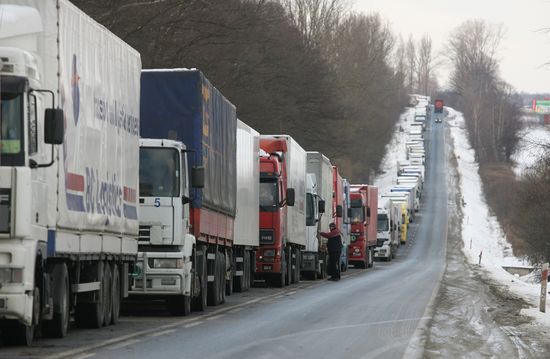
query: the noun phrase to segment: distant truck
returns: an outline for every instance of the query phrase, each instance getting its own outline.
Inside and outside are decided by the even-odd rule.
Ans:
[[[138,216],[139,104],[140,54],[66,0],[1,0],[0,5],[1,22],[0,27],[0,103],[2,111],[0,134],[0,328],[4,342],[29,345],[40,327],[44,336],[61,337],[66,336],[72,312],[77,326],[100,327],[118,322],[121,299],[127,295],[130,275],[137,257]]]
[[[293,283],[298,282],[300,278],[300,265],[301,253],[306,246],[306,152],[293,138],[287,135],[260,135],[260,147],[264,152],[260,158],[260,246],[256,258],[256,270],[255,275],[257,279],[264,279],[268,285],[279,287]]]
[[[378,192],[377,187],[369,185],[352,185],[350,192],[350,203],[349,216],[351,224],[350,243],[348,250],[348,257],[349,263],[359,268],[369,268],[373,266],[374,256],[374,251],[377,245],[377,221],[375,220],[378,216]]]
[[[402,208],[401,203],[406,201],[404,196],[399,197],[395,196],[390,198],[383,196],[382,199],[383,207],[378,209],[377,224],[377,247],[374,252],[375,258],[390,261],[396,257],[397,249],[402,241],[401,234]]]
[[[208,80],[200,71],[183,69],[143,70],[141,80],[141,137],[159,140],[148,149],[142,147],[142,151],[157,150],[169,150],[157,159],[142,167],[140,204],[144,215],[140,219],[140,261],[141,271],[137,273],[132,286],[132,295],[142,295],[161,296],[170,301],[174,300],[172,311],[187,314],[192,306],[197,310],[205,310],[207,305],[217,305],[224,302],[226,293],[230,292],[235,250],[234,234],[237,194],[237,120],[235,107]],[[184,182],[189,173],[193,178],[190,186]],[[164,166],[163,170],[154,171],[162,162]],[[170,295],[181,298],[170,300]]]
[[[434,113],[443,113],[444,105],[444,101],[441,99],[436,99],[434,102]]]
[[[349,260],[348,253],[348,249],[350,242],[351,225],[350,220],[349,214],[350,202],[350,194],[351,186],[348,180],[344,178],[342,179],[343,199],[343,226],[341,230],[342,236],[342,242],[343,246],[342,251],[340,264],[341,266],[341,271],[344,272],[348,269]]]
[[[260,149],[259,145],[260,137],[259,133],[238,119],[237,124],[237,192],[236,203],[237,207],[234,230],[234,260],[232,265],[233,269],[233,289],[237,292],[247,291],[252,286],[254,279],[256,252],[259,247],[259,238],[258,234],[259,220],[260,156]]]
[[[326,240],[317,233],[321,232],[325,232],[329,230],[329,223],[333,221],[330,213],[325,213],[326,209],[327,203],[332,204],[333,192],[333,167],[329,159],[320,152],[307,152],[307,171],[308,181],[306,199],[306,215],[307,239],[305,248],[302,253],[301,270],[302,275],[310,279],[321,278],[325,278],[327,271],[327,264],[328,254],[326,246]]]

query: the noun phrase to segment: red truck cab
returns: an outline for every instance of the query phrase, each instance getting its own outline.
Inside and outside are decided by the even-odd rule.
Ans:
[[[444,103],[445,102],[441,99],[436,99],[434,102],[434,113],[443,113]]]
[[[285,225],[286,225],[287,205],[294,205],[293,190],[287,188],[287,180],[286,167],[284,163],[284,155],[287,151],[287,143],[282,140],[260,139],[260,148],[264,151],[260,156],[260,214],[259,218],[260,224],[259,234],[260,238],[260,247],[256,255],[256,278],[265,280],[270,285],[281,287],[288,283],[287,275],[288,267],[285,257],[283,237],[286,232]]]
[[[377,187],[365,185],[351,185],[350,198],[349,218],[351,223],[350,244],[348,248],[348,262],[356,267],[363,268],[372,267],[374,258],[374,249],[377,243],[377,210],[378,194]]]

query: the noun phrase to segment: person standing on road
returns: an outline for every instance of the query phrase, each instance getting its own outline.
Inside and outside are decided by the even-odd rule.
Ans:
[[[337,228],[335,223],[330,223],[329,226],[330,232],[321,232],[320,235],[328,239],[327,243],[327,247],[329,254],[328,269],[327,267],[328,272],[331,276],[330,280],[336,281],[340,280],[340,260],[342,248],[343,247],[342,242],[341,233]]]

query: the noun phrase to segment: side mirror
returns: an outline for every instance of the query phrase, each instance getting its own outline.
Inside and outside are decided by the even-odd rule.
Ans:
[[[325,201],[323,200],[319,200],[318,205],[318,212],[321,213],[325,213]]]
[[[347,217],[350,218],[352,217],[352,212],[351,208],[348,208],[347,211]]]
[[[339,219],[340,218],[343,216],[343,209],[341,205],[337,205],[336,208],[336,215]]]
[[[371,212],[370,207],[367,207],[367,209],[366,216],[370,218],[371,216]]]
[[[295,193],[294,188],[287,188],[286,193],[286,205],[289,206],[294,206],[295,202]]]
[[[205,178],[205,174],[204,167],[200,166],[197,166],[192,168],[191,175],[191,179],[192,187],[195,188],[204,188]]]
[[[65,128],[64,127],[64,114],[62,109],[55,109],[51,108],[45,110],[44,137],[44,142],[47,144],[58,145],[63,144]]]

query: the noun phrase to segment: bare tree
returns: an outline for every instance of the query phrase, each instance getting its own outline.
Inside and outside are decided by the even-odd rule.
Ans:
[[[417,74],[417,54],[415,42],[411,34],[407,41],[405,54],[407,61],[407,67],[408,71],[407,82],[407,88],[410,93],[415,92],[418,90],[416,74]]]
[[[432,43],[431,39],[428,35],[424,35],[421,39],[419,43],[417,57],[417,65],[416,70],[418,82],[418,88],[422,94],[428,95],[431,93],[430,88],[430,82],[432,78],[432,73],[434,65],[434,58],[432,48]]]
[[[303,35],[304,41],[307,47],[312,48],[326,45],[328,40],[332,35],[343,18],[346,14],[349,6],[348,0],[279,0],[287,10],[291,20]]]

